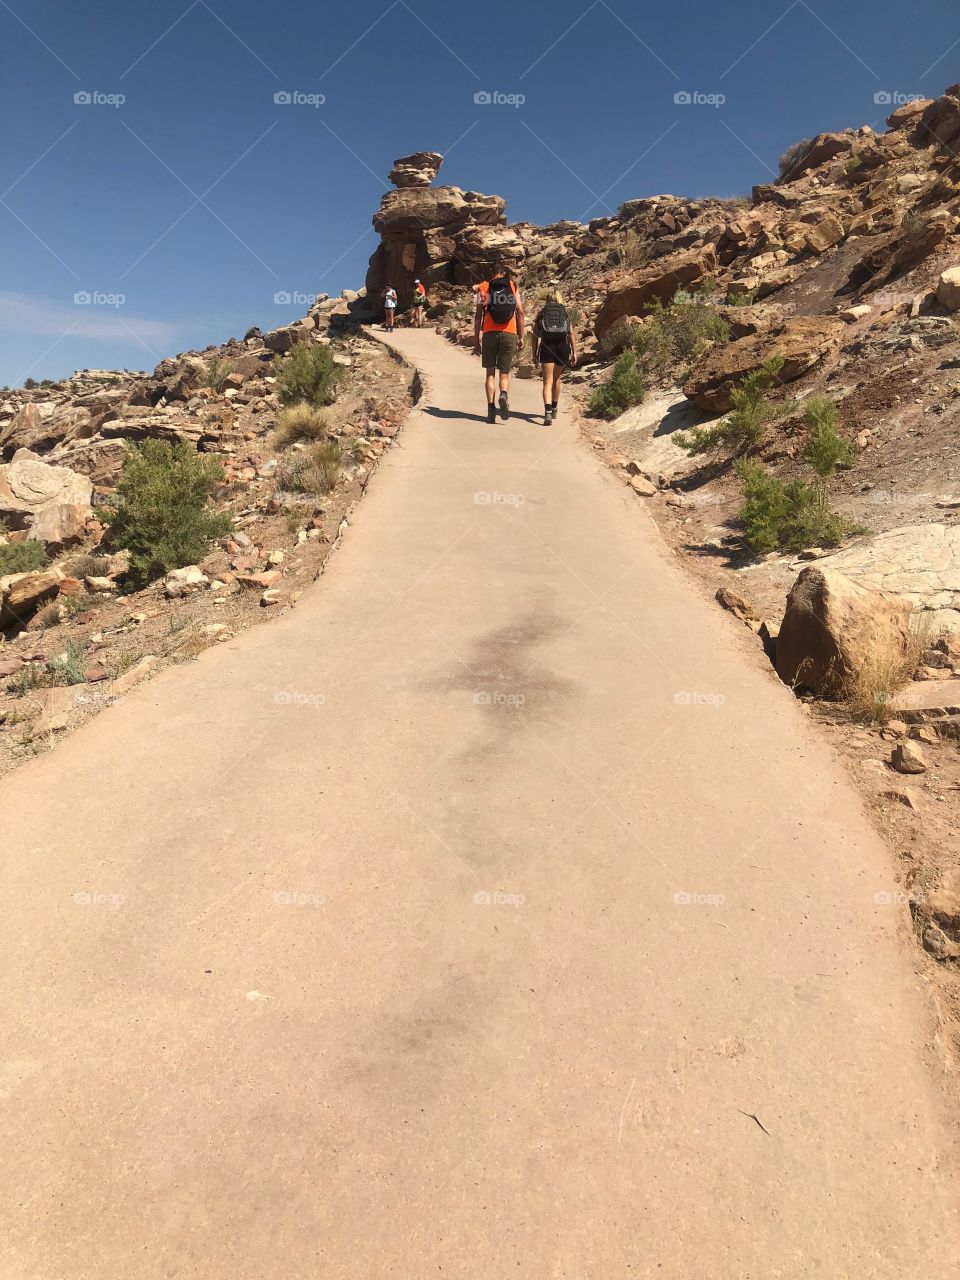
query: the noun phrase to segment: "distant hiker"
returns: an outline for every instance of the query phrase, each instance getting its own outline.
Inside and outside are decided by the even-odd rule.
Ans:
[[[413,313],[413,326],[419,328],[423,326],[424,317],[427,300],[425,288],[418,278],[414,283],[414,289],[412,301]]]
[[[549,425],[556,419],[560,386],[564,370],[574,367],[576,363],[576,336],[560,291],[554,290],[548,296],[534,323],[532,339],[533,345],[533,362],[541,366],[545,425]]]
[[[478,286],[474,330],[474,351],[481,355],[484,370],[487,404],[487,423],[496,422],[495,394],[496,390],[496,376],[499,372],[499,411],[503,422],[509,419],[508,393],[510,372],[517,352],[523,350],[524,330],[524,312],[518,288],[502,262],[497,262],[490,278]]]
[[[385,291],[384,298],[385,320],[385,328],[391,332],[394,328],[394,320],[397,303],[397,294],[392,285],[388,285]]]

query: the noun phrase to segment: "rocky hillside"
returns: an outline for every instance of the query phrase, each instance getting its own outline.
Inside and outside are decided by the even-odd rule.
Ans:
[[[378,459],[394,439],[411,402],[413,373],[357,332],[349,310],[356,296],[319,299],[302,321],[264,333],[252,328],[242,339],[164,360],[151,375],[84,369],[68,380],[0,393],[0,772],[55,742],[58,735],[108,704],[151,671],[196,654],[291,603],[317,575]],[[107,510],[130,447],[146,441],[164,442],[219,461],[223,468],[210,504],[230,529],[197,564],[183,565],[145,586],[131,580],[129,554],[112,539]],[[335,402],[317,417],[323,438],[285,435],[276,382],[296,349],[327,348],[341,377]],[[323,447],[324,467],[311,467],[312,449]]]

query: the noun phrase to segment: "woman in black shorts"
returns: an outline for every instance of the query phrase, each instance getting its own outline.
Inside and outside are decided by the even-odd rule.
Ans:
[[[545,425],[552,424],[557,414],[560,384],[564,370],[576,366],[576,337],[560,292],[552,290],[538,315],[533,328],[533,361],[542,368],[544,412]]]

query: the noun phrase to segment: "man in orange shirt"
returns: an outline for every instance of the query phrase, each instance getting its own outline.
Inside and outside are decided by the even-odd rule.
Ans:
[[[507,421],[509,417],[508,389],[510,372],[517,352],[523,350],[524,330],[524,313],[519,291],[503,262],[497,262],[489,280],[478,286],[474,331],[474,349],[476,354],[481,355],[484,369],[487,404],[487,422],[491,424],[496,422],[495,394],[496,390],[496,376],[499,372],[499,409],[502,420]]]

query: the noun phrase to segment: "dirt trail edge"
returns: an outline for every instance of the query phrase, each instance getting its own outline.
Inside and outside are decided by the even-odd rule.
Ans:
[[[516,383],[510,423],[484,426],[479,367],[429,331],[396,333],[393,344],[426,374],[426,394],[379,470],[324,576],[286,616],[160,675],[0,786],[2,825],[2,1271],[11,1280],[414,1278],[851,1277],[950,1276],[958,1260],[949,1114],[938,1087],[931,1010],[913,964],[890,862],[843,774],[784,689],[759,668],[734,624],[695,592],[636,503],[578,443],[568,413],[550,430],[534,423],[538,386]]]

